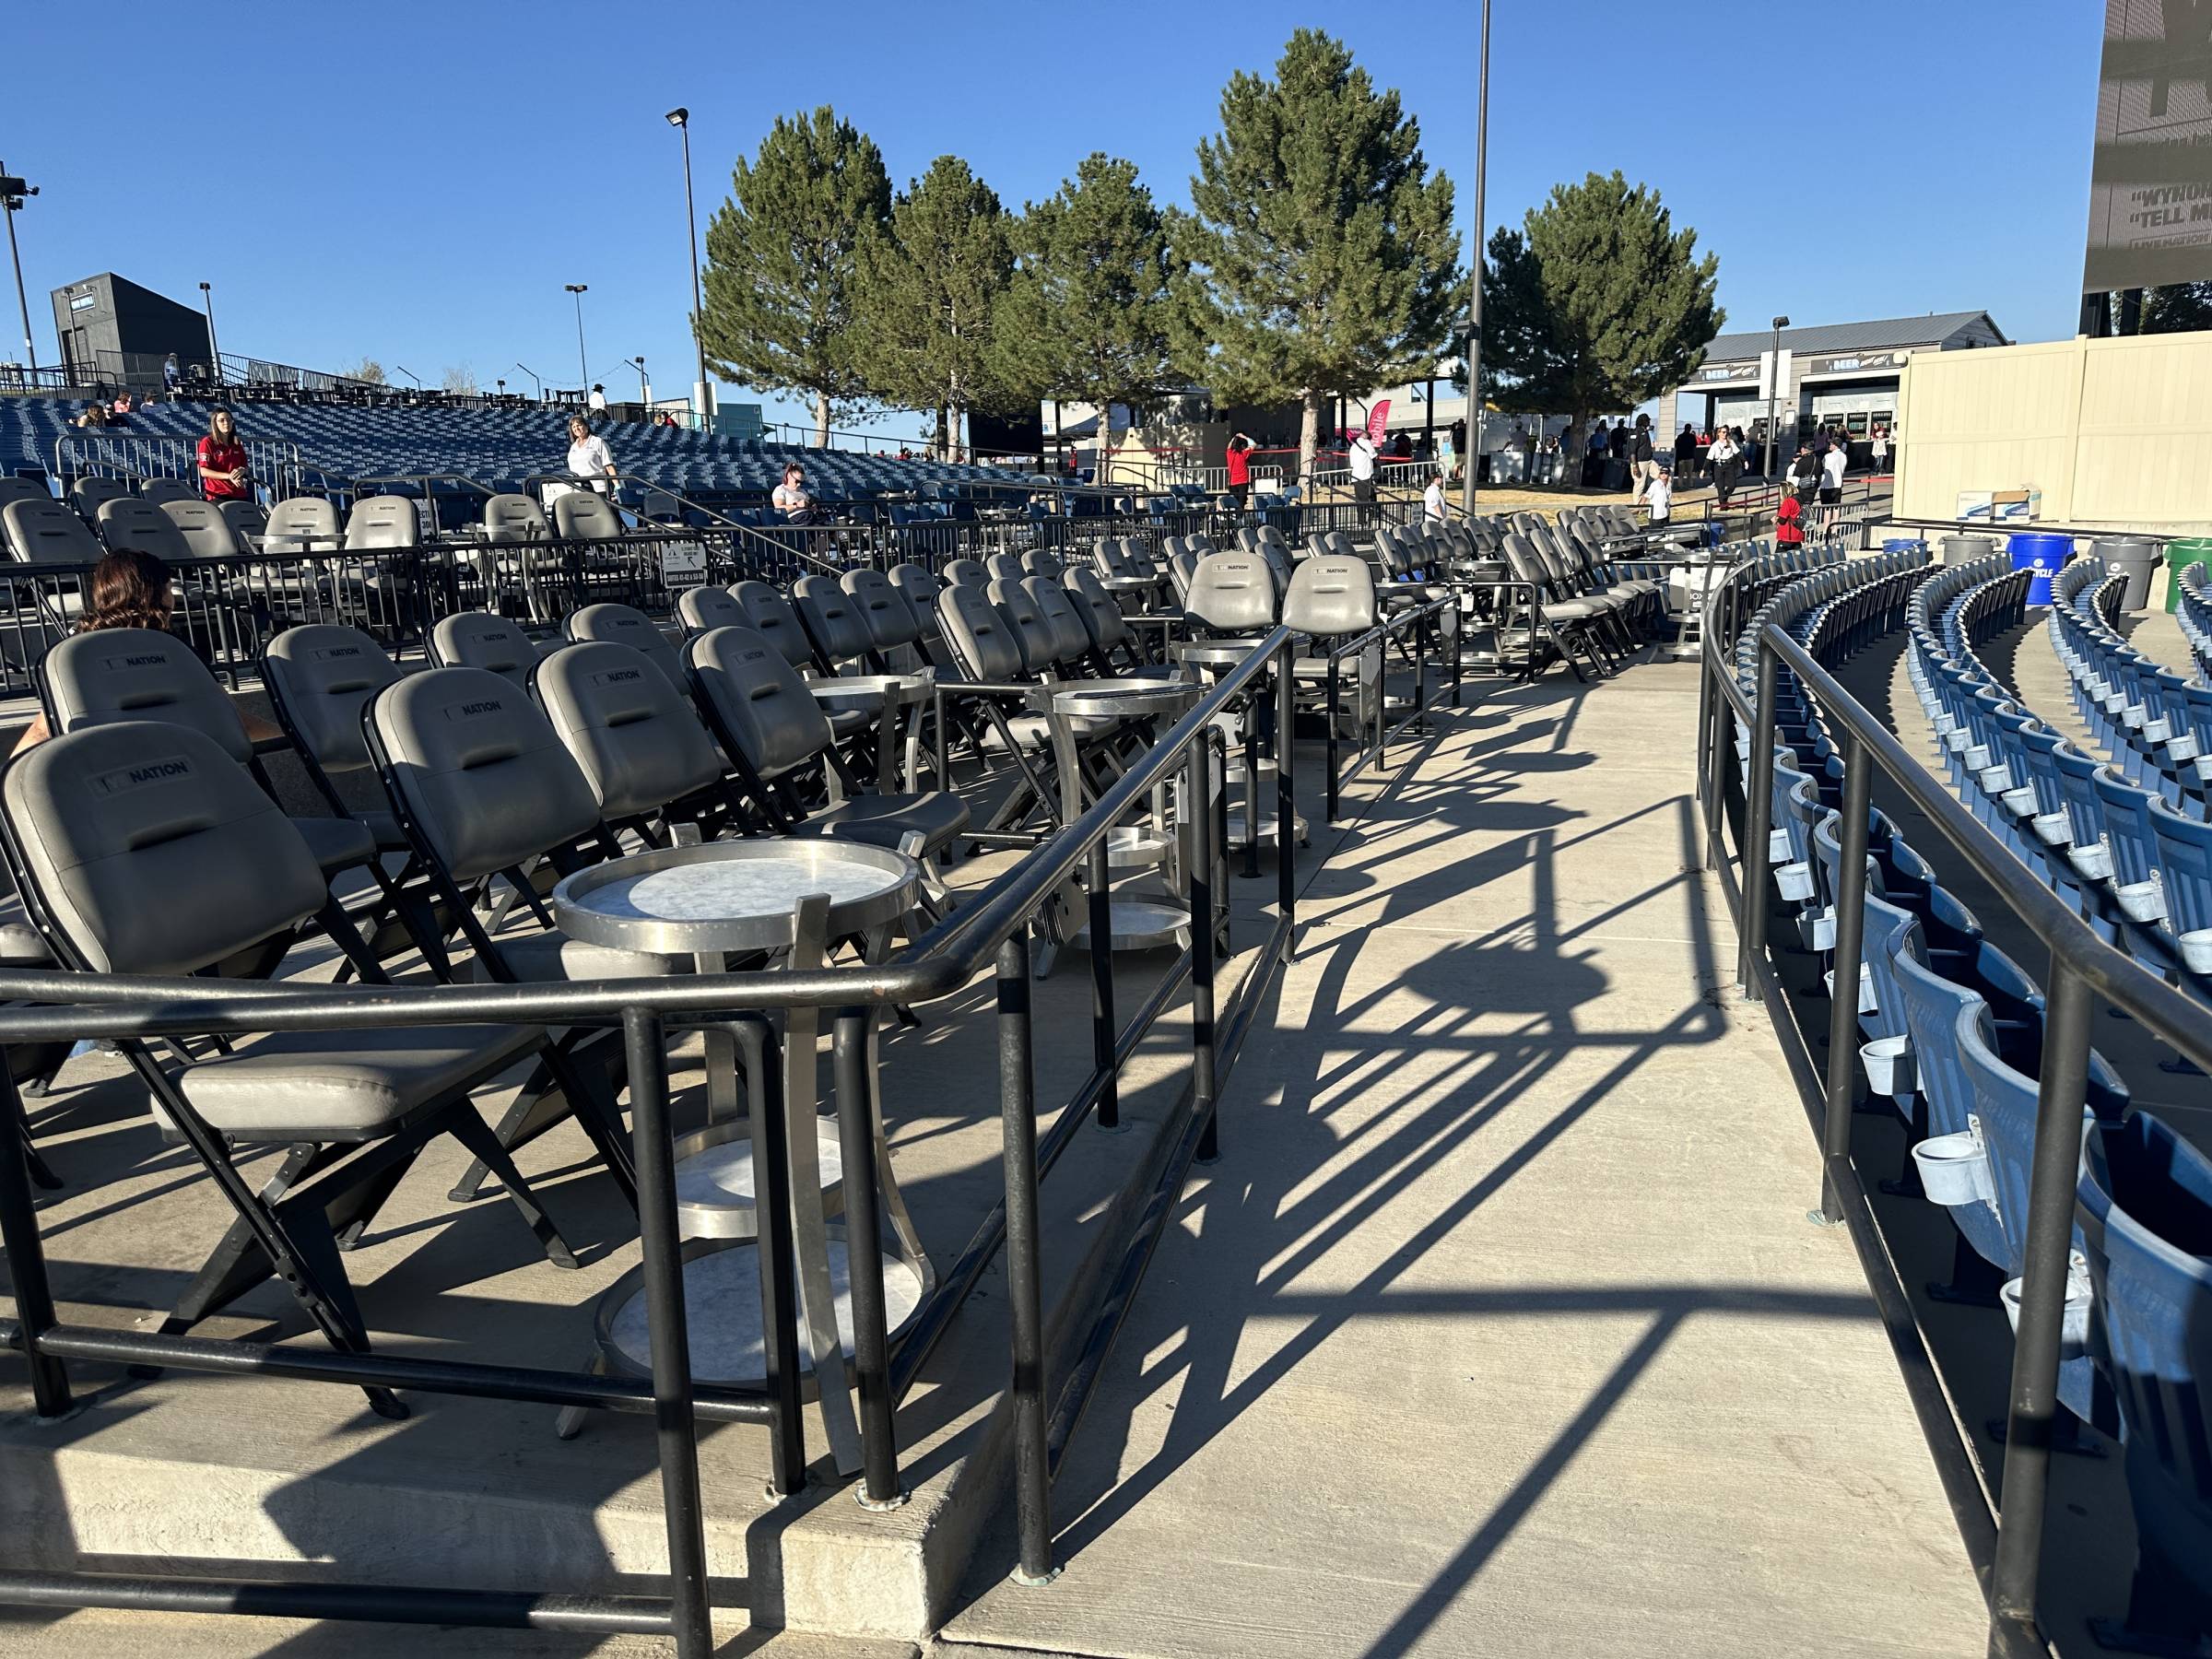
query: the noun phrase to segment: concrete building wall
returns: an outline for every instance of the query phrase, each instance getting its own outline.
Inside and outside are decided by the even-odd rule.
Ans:
[[[2087,527],[2195,534],[2212,531],[2212,471],[2203,461],[2212,439],[2212,333],[2065,342],[1916,355],[1909,361],[1900,396],[1897,510],[1903,518],[1955,517],[1961,491],[2039,489],[2041,521]]]

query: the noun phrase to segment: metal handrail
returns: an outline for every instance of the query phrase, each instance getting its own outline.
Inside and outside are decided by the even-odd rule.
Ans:
[[[1833,995],[1825,1088],[1798,1079],[1822,1133],[1824,1186],[1818,1219],[1847,1222],[1906,1371],[1908,1384],[1987,1595],[1992,1654],[2045,1653],[2035,1615],[2074,1207],[2094,996],[2100,996],[2198,1065],[2212,1070],[2212,1030],[2200,1006],[2100,937],[2085,919],[2067,907],[1786,629],[1771,621],[1759,629],[1756,696],[1746,696],[1710,629],[1701,668],[1713,700],[1700,763],[1709,856],[1724,871],[1728,855],[1720,832],[1731,755],[1723,711],[1733,712],[1751,732],[1750,771],[1737,838],[1743,879],[1728,896],[1740,919],[1739,989],[1766,1002],[1782,1029],[1787,1011],[1763,952],[1771,854],[1769,841],[1778,671],[1787,668],[1842,736],[1844,771],[1832,983],[1855,984],[1862,962],[1871,771],[1879,769],[2051,953],[2022,1274],[1999,1510],[1993,1540],[1980,1486],[1919,1336],[1909,1346],[1897,1324],[1913,1322],[1850,1155],[1850,1123],[1857,1014],[1851,995]]]

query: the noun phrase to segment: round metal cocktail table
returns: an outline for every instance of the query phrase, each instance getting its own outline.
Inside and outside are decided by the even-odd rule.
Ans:
[[[1073,730],[1075,723],[1151,718],[1170,723],[1182,715],[1200,693],[1201,687],[1165,669],[1134,677],[1069,681],[1053,688],[1049,710],[1059,762],[1063,809],[1068,823],[1079,818],[1088,806],[1081,794],[1081,771],[1076,761]],[[1181,904],[1167,896],[1118,893],[1109,896],[1109,948],[1117,951],[1149,949],[1187,943],[1188,916]],[[1154,791],[1146,822],[1116,826],[1109,834],[1107,850],[1109,869],[1162,868],[1174,855],[1173,834],[1168,824],[1165,788]],[[1083,906],[1083,920],[1069,936],[1077,946],[1093,947],[1088,905]]]
[[[900,748],[898,728],[902,712],[906,714],[907,736],[904,746],[905,775],[912,780],[917,759],[921,724],[912,712],[929,701],[935,684],[934,667],[925,667],[914,673],[847,676],[807,681],[807,688],[825,713],[877,714],[877,786],[888,794],[898,789]]]
[[[1222,668],[1232,667],[1245,660],[1260,642],[1254,640],[1222,641],[1182,641],[1171,647],[1173,658],[1181,663],[1203,666]]]
[[[722,972],[728,952],[779,952],[799,972],[824,965],[829,940],[883,930],[914,906],[923,874],[906,854],[854,842],[792,838],[720,842],[654,850],[574,873],[551,896],[558,925],[584,942],[697,959],[701,972]],[[771,1029],[758,1018],[705,1027],[709,1123],[674,1141],[678,1225],[687,1241],[685,1285],[696,1374],[719,1382],[761,1382],[765,1371],[755,1183],[764,1161]],[[845,1365],[851,1344],[844,1234],[828,1219],[843,1211],[846,1125],[816,1111],[818,1009],[788,1009],[782,1041],[781,1106],[792,1199],[792,1250],[799,1295],[799,1362],[810,1374],[840,1471],[856,1469],[861,1451]],[[935,1282],[892,1176],[879,1112],[865,1107],[879,1202],[898,1248],[880,1250],[888,1335],[896,1337]],[[596,1367],[624,1376],[648,1373],[641,1266],[626,1275],[600,1297],[594,1324]],[[749,1108],[739,1108],[736,1053],[747,1046]],[[870,1103],[877,1092],[874,1025],[870,1024],[865,1074]],[[582,1417],[564,1412],[559,1431],[572,1435]]]

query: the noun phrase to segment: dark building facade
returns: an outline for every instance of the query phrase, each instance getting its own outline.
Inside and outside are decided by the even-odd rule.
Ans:
[[[52,290],[54,322],[65,365],[74,383],[136,392],[160,389],[165,359],[174,353],[187,379],[204,378],[211,362],[209,328],[204,313],[111,273],[103,273]]]

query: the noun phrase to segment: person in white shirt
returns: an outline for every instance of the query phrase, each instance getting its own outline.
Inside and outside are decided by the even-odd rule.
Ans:
[[[1669,472],[1662,467],[1654,470],[1647,486],[1645,498],[1649,508],[1649,523],[1654,526],[1665,524],[1671,517],[1671,479]]]
[[[1819,500],[1824,505],[1834,505],[1841,502],[1847,460],[1847,448],[1841,441],[1831,443],[1822,459]]]
[[[587,400],[587,406],[594,412],[605,412],[608,406],[603,384],[594,383],[591,388]]]
[[[1725,510],[1741,476],[1743,465],[1743,455],[1729,429],[1724,425],[1717,429],[1706,454],[1713,479],[1717,507]]]
[[[569,440],[568,466],[571,473],[582,478],[615,480],[618,477],[618,472],[605,440],[593,432],[585,418],[572,417],[568,426]]]
[[[1362,525],[1373,522],[1376,494],[1375,473],[1377,452],[1372,440],[1362,430],[1354,434],[1347,447],[1347,467],[1353,482],[1353,493],[1359,509],[1359,517]]]
[[[1439,472],[1430,477],[1423,495],[1423,518],[1426,524],[1441,525],[1447,518],[1447,509],[1442,473]]]
[[[805,488],[804,469],[796,462],[786,465],[782,481],[771,493],[771,503],[790,524],[809,524],[815,522],[814,503]]]

